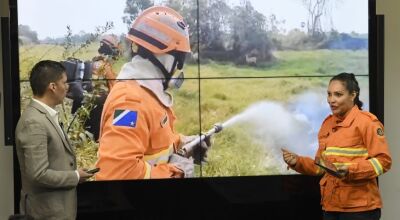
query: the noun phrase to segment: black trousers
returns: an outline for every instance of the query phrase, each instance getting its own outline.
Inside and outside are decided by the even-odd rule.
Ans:
[[[323,211],[323,220],[379,220],[381,216],[381,209],[375,209],[375,210],[360,212],[329,212]]]

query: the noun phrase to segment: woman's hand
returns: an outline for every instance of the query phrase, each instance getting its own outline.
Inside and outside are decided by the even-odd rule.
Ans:
[[[342,178],[346,177],[349,171],[349,169],[347,165],[341,164],[343,165],[336,165],[337,171],[340,177]]]
[[[297,162],[298,157],[299,156],[295,154],[282,148],[281,151],[282,149],[283,157],[284,161],[290,166],[295,166]]]

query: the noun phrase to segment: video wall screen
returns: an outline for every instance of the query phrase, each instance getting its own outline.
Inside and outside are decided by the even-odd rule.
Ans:
[[[49,59],[60,61],[66,66],[70,89],[63,105],[57,106],[71,141],[75,146],[79,167],[94,168],[99,158],[98,153],[101,148],[100,123],[104,102],[114,87],[124,65],[132,62],[131,42],[125,38],[132,23],[142,11],[154,5],[164,5],[174,9],[181,14],[189,28],[191,52],[187,54],[184,67],[185,79],[180,89],[167,89],[176,119],[174,127],[177,134],[198,136],[206,133],[219,125],[222,130],[210,136],[212,145],[207,154],[207,161],[195,166],[195,177],[223,177],[297,174],[293,171],[287,170],[281,154],[281,147],[299,154],[313,157],[318,147],[317,134],[322,121],[331,113],[325,97],[330,77],[342,72],[352,72],[356,75],[361,87],[361,100],[365,103],[364,109],[369,110],[368,0],[338,1],[294,0],[153,0],[90,0],[86,1],[18,0],[19,51],[21,110],[25,109],[32,97],[29,81],[29,71],[37,61]],[[100,51],[105,39],[115,45],[116,51]],[[159,84],[162,79],[133,77],[131,81],[145,80],[151,84]],[[123,158],[122,152],[114,149],[115,158]],[[141,147],[127,142],[123,146],[136,148]],[[137,160],[148,160],[144,152]],[[124,179],[136,179],[127,175]]]

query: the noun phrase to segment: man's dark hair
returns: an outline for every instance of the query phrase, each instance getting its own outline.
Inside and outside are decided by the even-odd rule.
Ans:
[[[44,60],[39,62],[32,68],[29,79],[33,94],[34,95],[39,97],[43,96],[47,88],[50,83],[55,82],[61,79],[62,78],[62,74],[66,71],[64,66],[60,63],[55,61],[49,60]]]
[[[356,93],[356,96],[354,100],[354,104],[356,104],[361,111],[362,109],[363,103],[359,98],[360,92],[360,88],[357,80],[356,79],[354,74],[352,73],[347,73],[343,72],[333,77],[330,81],[330,82],[336,80],[341,82],[344,83],[347,90],[350,94],[354,92]]]

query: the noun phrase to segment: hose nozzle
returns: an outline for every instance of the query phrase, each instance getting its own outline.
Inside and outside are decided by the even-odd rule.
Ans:
[[[204,139],[209,137],[216,133],[218,133],[223,130],[223,126],[221,123],[217,123],[215,124],[214,124],[213,128],[206,132],[206,133],[201,135],[192,141],[188,143],[179,149],[177,153],[182,156],[187,157],[190,155],[192,154],[190,153],[194,150],[195,146],[199,145]]]

